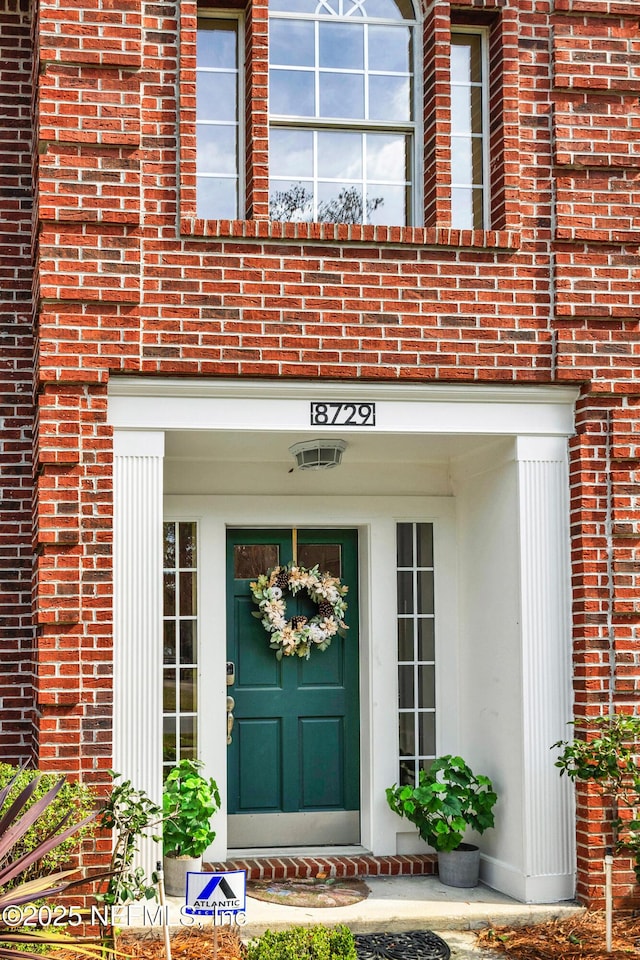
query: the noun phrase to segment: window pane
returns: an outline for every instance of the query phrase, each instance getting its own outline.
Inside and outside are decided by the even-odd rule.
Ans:
[[[362,188],[358,185],[343,183],[318,183],[318,203],[317,218],[318,222],[343,223],[363,223],[363,207]]]
[[[163,762],[175,762],[177,749],[176,740],[176,722],[175,717],[163,717]]]
[[[398,181],[405,182],[408,178],[407,158],[408,138],[402,135],[392,134],[367,134],[366,141],[367,176],[369,180],[382,181]]]
[[[309,569],[317,564],[321,572],[327,572],[336,577],[342,578],[341,551],[342,549],[340,544],[298,544],[298,562],[303,566]]]
[[[237,22],[233,20],[216,20],[202,17],[198,22],[197,47],[197,59],[198,67],[220,68],[235,69],[237,65]]]
[[[315,34],[313,21],[300,21],[274,18],[270,21],[269,30],[269,60],[272,65],[305,66],[314,66],[315,60]]]
[[[270,133],[269,150],[270,168],[273,176],[289,176],[304,179],[313,177],[313,132],[304,130],[272,129]]]
[[[413,709],[415,705],[414,682],[414,666],[399,666],[399,705],[400,709]]]
[[[179,625],[180,635],[180,663],[196,663],[197,657],[195,642],[196,630],[196,620],[181,620]]]
[[[456,82],[467,83],[471,82],[482,83],[482,40],[480,34],[451,34],[451,81]]]
[[[421,661],[433,661],[435,657],[434,619],[420,619],[418,622],[418,659]]]
[[[197,89],[196,100],[197,117],[198,121],[214,120],[219,121],[236,121],[238,116],[237,105],[237,75],[228,73],[211,73],[199,71],[197,75]]]
[[[236,126],[218,125],[202,125],[198,124],[197,129],[197,173],[227,174],[234,174],[237,168],[237,130]]]
[[[318,174],[320,178],[326,177],[350,179],[361,179],[363,174],[362,161],[363,139],[361,134],[346,132],[322,132],[318,132]]]
[[[456,137],[452,137],[452,183],[463,185],[481,185],[483,173],[483,142],[481,137]]]
[[[453,86],[451,90],[451,106],[452,134],[469,134],[474,133],[479,134],[483,133],[482,114],[482,91],[481,87],[461,86]]]
[[[321,67],[360,69],[364,68],[364,27],[360,24],[333,22],[319,22],[319,63]]]
[[[409,571],[399,571],[397,575],[398,613],[404,614],[413,613],[413,573]]]
[[[410,72],[411,54],[411,30],[407,27],[385,26],[371,24],[368,29],[368,70],[377,71]]]
[[[452,226],[456,229],[474,229],[472,188],[452,188]]]
[[[192,669],[180,669],[180,711],[188,713],[197,711],[197,670]]]
[[[434,598],[433,575],[433,571],[418,571],[417,575],[418,587],[418,608],[417,612],[420,614],[429,614],[433,613],[434,605]]]
[[[399,523],[397,526],[397,567],[411,567],[413,563],[413,523]]]
[[[279,544],[234,544],[234,579],[253,579],[279,564]]]
[[[367,222],[375,224],[396,225],[405,225],[407,221],[407,190],[405,186],[392,186],[376,184],[371,184],[368,188],[367,213]]]
[[[400,757],[407,757],[416,756],[415,743],[415,726],[413,713],[401,713],[399,716],[399,735]]]
[[[414,622],[412,619],[404,618],[398,620],[398,657],[399,661],[414,661]]]
[[[435,667],[431,666],[418,666],[418,707],[435,707]]]
[[[417,528],[418,558],[417,563],[418,567],[429,567],[433,566],[433,525],[429,523],[418,523]]]
[[[418,714],[419,737],[419,755],[423,757],[428,756],[435,756],[435,714],[432,712],[422,712]]]
[[[367,17],[394,19],[399,18],[414,19],[415,14],[411,5],[410,0],[382,0],[366,0],[365,8]]]
[[[163,594],[164,599],[163,608],[164,616],[169,617],[174,616],[176,611],[176,582],[175,575],[171,573],[165,573],[163,579],[164,583]]]
[[[415,762],[404,760],[400,764],[399,784],[403,786],[406,785],[415,786],[416,781]]]
[[[176,657],[176,643],[175,620],[166,620],[163,624],[163,663],[168,664],[175,663]]]
[[[175,669],[163,670],[163,711],[173,713],[176,709],[176,674]]]
[[[175,547],[176,527],[175,523],[168,522],[163,524],[163,564],[164,568],[175,568]]]
[[[196,182],[197,188],[197,216],[206,219],[236,219],[238,215],[238,199],[237,195],[238,185],[237,179],[232,177],[198,177]]]
[[[295,222],[311,222],[314,217],[314,202],[313,183],[308,181],[289,182],[276,180],[270,183],[269,215],[272,220]]]
[[[321,72],[319,80],[320,84],[320,113],[321,117],[348,118],[359,119],[364,118],[364,76],[360,74],[332,73]]]
[[[186,572],[179,573],[180,599],[180,614],[183,616],[195,616],[197,612],[196,605],[196,573]]]
[[[197,547],[196,532],[196,524],[192,522],[188,523],[183,522],[179,524],[179,566],[185,568],[194,568],[197,564],[197,556],[196,551]]]
[[[297,70],[284,70],[273,68],[270,72],[270,109],[273,114],[285,116],[295,116],[310,117],[315,115],[315,93],[314,74],[310,72]]]
[[[180,757],[185,758],[196,759],[197,753],[196,718],[192,716],[180,717]]]
[[[411,120],[410,78],[372,75],[369,79],[369,117],[373,120],[392,120],[400,122]]]

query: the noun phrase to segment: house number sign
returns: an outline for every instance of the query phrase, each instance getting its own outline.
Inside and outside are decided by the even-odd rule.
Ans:
[[[371,427],[376,425],[376,405],[372,402],[364,403],[342,402],[310,402],[310,426],[362,426]]]

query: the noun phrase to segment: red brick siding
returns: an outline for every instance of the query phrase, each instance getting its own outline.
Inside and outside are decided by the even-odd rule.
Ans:
[[[31,220],[31,138],[30,25],[26,3],[2,0],[0,7],[0,176],[0,416],[2,424],[0,439],[0,652],[0,757],[13,762],[29,758],[32,749],[33,667],[33,631],[31,617],[31,536],[30,523],[32,494],[31,440],[33,415],[32,393]]]
[[[614,223],[637,174],[639,117],[635,84],[636,4],[609,0],[511,0],[463,5],[491,24],[494,173],[497,231],[476,234],[449,230],[446,133],[447,97],[433,82],[446,74],[446,55],[429,59],[425,110],[430,180],[426,177],[427,227],[400,229],[269,224],[267,220],[265,10],[261,2],[247,17],[250,154],[247,195],[254,220],[208,224],[194,219],[194,2],[148,4],[143,24],[136,3],[41,3],[39,281],[42,297],[38,358],[38,489],[35,535],[38,557],[34,609],[41,631],[39,647],[40,758],[100,781],[110,763],[111,657],[111,455],[104,400],[108,376],[115,373],[460,382],[575,383],[584,386],[570,458],[576,714],[606,711],[609,701],[629,711],[639,704],[636,585],[638,426],[637,336],[638,298],[637,220],[631,210]],[[602,818],[597,801],[580,790],[578,808],[579,894],[597,904],[601,899]],[[632,890],[630,864],[620,859],[615,874],[619,901]],[[425,29],[450,21],[449,0],[436,0]],[[620,65],[620,44],[628,42],[630,60]]]

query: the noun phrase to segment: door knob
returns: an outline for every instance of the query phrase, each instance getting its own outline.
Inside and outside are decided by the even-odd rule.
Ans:
[[[226,700],[227,716],[227,745],[230,745],[232,741],[232,731],[234,723],[234,719],[233,710],[235,706],[235,699],[231,696],[227,696]]]

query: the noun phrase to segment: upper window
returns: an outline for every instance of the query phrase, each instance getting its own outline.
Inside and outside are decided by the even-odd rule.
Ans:
[[[290,0],[271,0],[269,47],[269,106],[270,218],[275,220],[403,225],[412,222],[412,176],[415,135],[414,112],[414,13],[406,0]]]
[[[239,104],[240,100],[239,79],[239,20],[230,18],[201,17],[198,21],[197,48],[196,124],[197,152],[197,203],[198,215],[204,218],[236,219],[240,214],[240,189],[239,166],[240,144]]]
[[[487,175],[488,165],[486,136],[487,94],[485,61],[486,57],[486,37],[484,32],[461,30],[451,34],[451,145],[452,167],[452,227],[460,229],[482,229],[488,226],[488,204]]]

